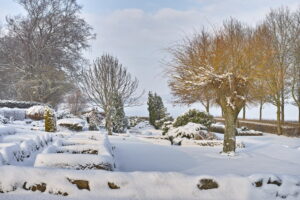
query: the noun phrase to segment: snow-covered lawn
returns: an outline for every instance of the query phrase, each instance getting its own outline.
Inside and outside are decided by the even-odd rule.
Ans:
[[[125,134],[118,134],[107,137],[104,131],[93,131],[73,132],[64,130],[56,133],[45,133],[39,123],[28,124],[17,122],[12,125],[4,126],[0,140],[0,150],[3,164],[0,168],[0,194],[0,199],[28,199],[32,200],[41,199],[127,199],[180,199],[184,200],[203,199],[247,200],[258,199],[300,199],[300,138],[292,138],[267,134],[260,136],[240,136],[236,139],[244,144],[246,148],[237,148],[236,156],[225,156],[220,154],[222,146],[205,147],[190,143],[181,146],[171,145],[170,141],[163,139],[160,132],[147,125],[132,130]],[[22,156],[27,149],[27,153],[23,160],[7,162],[8,155],[13,156],[18,155],[7,150],[8,147],[19,150]],[[99,170],[96,166],[96,170],[90,170],[89,166],[99,165],[103,163],[108,163],[113,171]],[[209,182],[214,189],[204,190]],[[223,134],[217,134],[222,140]],[[35,148],[39,144],[39,149]]]

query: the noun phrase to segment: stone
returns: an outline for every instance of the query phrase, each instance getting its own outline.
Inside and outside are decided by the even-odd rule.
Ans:
[[[215,189],[219,187],[218,183],[215,180],[211,179],[202,179],[199,181],[199,185],[198,183],[197,186],[200,190],[204,190]]]

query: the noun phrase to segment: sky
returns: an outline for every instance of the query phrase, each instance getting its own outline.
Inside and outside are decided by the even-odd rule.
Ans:
[[[84,53],[87,58],[92,60],[100,56],[104,53],[108,53],[119,58],[119,60],[128,70],[133,75],[139,79],[140,83],[140,91],[145,90],[144,98],[141,99],[142,106],[126,109],[127,115],[147,115],[146,99],[148,91],[156,92],[161,95],[170,113],[175,117],[189,109],[185,106],[173,106],[172,99],[167,83],[166,68],[165,64],[169,57],[168,53],[166,49],[179,42],[185,37],[204,27],[218,27],[225,20],[231,17],[237,18],[243,22],[252,25],[259,23],[270,10],[272,8],[277,8],[284,6],[294,10],[300,7],[299,0],[150,0],[77,0],[79,4],[83,6],[81,14],[92,27],[97,35],[96,39],[90,42],[91,48]],[[21,7],[17,4],[15,0],[0,0],[0,23],[5,21],[5,16],[22,13]],[[286,115],[287,119],[297,119],[297,109],[291,105],[287,106]],[[267,118],[275,118],[275,109],[269,105],[264,108],[264,116]],[[258,116],[258,108],[251,106],[248,110],[247,117],[254,118]],[[211,111],[215,116],[220,114],[220,108],[215,108]],[[194,104],[193,108],[203,109],[200,105]]]

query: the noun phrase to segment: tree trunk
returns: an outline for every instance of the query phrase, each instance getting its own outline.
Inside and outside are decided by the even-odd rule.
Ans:
[[[298,105],[298,122],[300,125],[300,107]]]
[[[284,122],[285,120],[285,104],[284,93],[284,89],[283,87],[281,94],[281,104],[282,102],[281,107],[281,121]]]
[[[277,104],[277,131],[278,135],[281,135],[282,134],[281,119],[281,105],[279,104]]]
[[[259,114],[259,119],[261,122],[262,118],[262,113],[263,107],[263,103],[264,102],[260,101]]]
[[[243,118],[245,121],[246,117],[246,104],[243,108]]]
[[[107,110],[105,112],[106,116],[105,119],[106,121],[106,125],[105,123],[106,127],[107,131],[108,131],[108,135],[112,135],[112,131],[113,127],[112,120],[111,111]]]
[[[207,103],[205,107],[206,108],[206,112],[209,113],[210,109],[210,103],[208,99],[207,102]]]
[[[235,152],[236,144],[236,138],[235,140],[236,132],[236,128],[238,112],[233,111],[228,108],[225,111],[224,109],[225,127],[224,140],[223,147],[223,151],[224,153],[228,153]]]

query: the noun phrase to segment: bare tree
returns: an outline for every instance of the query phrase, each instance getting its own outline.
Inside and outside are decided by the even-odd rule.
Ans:
[[[293,22],[291,13],[288,8],[282,8],[272,11],[268,14],[264,23],[270,34],[269,42],[272,44],[274,49],[276,49],[276,53],[273,58],[277,67],[278,74],[277,78],[279,82],[278,82],[277,86],[281,89],[276,93],[270,96],[270,102],[277,107],[277,112],[281,116],[277,116],[277,120],[281,121],[280,123],[284,122],[285,110],[284,111],[286,101],[289,97],[289,89],[288,85],[290,81],[288,75],[289,68],[291,64],[291,59],[292,45],[291,45],[294,41],[292,34]]]
[[[291,94],[294,101],[294,103],[298,108],[298,120],[300,124],[300,7],[293,15],[293,29],[292,33],[293,41],[291,45],[292,45],[292,52],[291,50],[292,56],[292,61],[290,73],[290,77],[292,77],[291,86]]]
[[[106,54],[95,60],[93,66],[88,69],[82,71],[82,80],[81,87],[82,91],[86,94],[89,100],[94,103],[101,108],[105,112],[106,120],[106,127],[108,130],[108,134],[112,135],[112,116],[114,109],[115,102],[114,102],[116,95],[120,98],[124,106],[132,106],[136,104],[141,95],[135,96],[136,91],[138,87],[138,80],[132,77],[130,73],[119,63],[118,59],[110,55]]]
[[[66,79],[74,77],[85,60],[82,56],[82,50],[89,48],[88,41],[95,37],[91,32],[92,28],[78,15],[81,9],[75,0],[16,0],[24,8],[26,16],[7,17],[6,33],[0,39],[0,64],[1,71],[10,70],[14,76],[14,80],[18,81],[17,93],[22,94],[18,91],[27,91],[26,96],[21,95],[19,99],[41,101],[48,98],[35,98],[44,94],[37,94],[35,93],[43,90],[37,90],[33,91],[29,89],[27,82],[31,84],[38,83],[32,87],[39,87],[40,80],[44,79],[48,72],[55,72],[63,73]],[[53,77],[47,77],[49,81],[53,81]],[[50,83],[50,88],[49,93],[53,89]]]
[[[237,119],[239,112],[245,105],[246,101],[250,102],[254,100],[254,94],[256,80],[261,79],[263,72],[263,62],[265,58],[258,52],[259,43],[257,43],[254,31],[240,23],[239,21],[232,19],[225,22],[222,28],[213,34],[208,32],[197,35],[183,44],[171,49],[173,60],[170,65],[170,77],[169,84],[172,91],[183,89],[193,90],[200,94],[206,91],[211,91],[214,102],[221,106],[225,120],[225,132],[224,137],[223,152],[227,153],[235,151],[236,145],[235,139]],[[207,38],[208,44],[207,53],[204,54],[203,49],[196,48]]]

